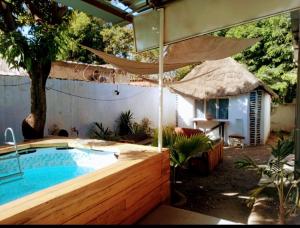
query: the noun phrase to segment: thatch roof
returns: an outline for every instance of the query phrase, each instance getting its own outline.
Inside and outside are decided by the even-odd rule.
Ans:
[[[211,61],[207,61],[195,67],[187,76],[177,83],[173,84],[169,86],[172,91],[177,93],[183,95],[198,99],[207,99],[234,96],[247,93],[257,88],[261,88],[267,92],[274,97],[278,96],[265,84],[254,75],[247,70],[242,64],[240,64],[230,57],[219,60]]]

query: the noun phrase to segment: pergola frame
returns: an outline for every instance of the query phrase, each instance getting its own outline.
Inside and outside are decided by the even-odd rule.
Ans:
[[[119,2],[126,6],[128,10],[122,10],[110,4],[105,4],[103,0],[82,0],[77,2],[82,2],[90,5],[100,10],[106,14],[103,18],[104,19],[110,20],[107,13],[111,14],[112,20],[116,21],[118,18],[120,23],[127,24],[133,22],[133,15],[136,13],[140,13],[148,11],[152,9],[159,10],[160,14],[160,24],[159,47],[159,99],[160,103],[158,116],[159,122],[159,139],[158,148],[160,152],[162,148],[162,127],[163,109],[162,105],[163,101],[163,57],[164,33],[165,29],[164,22],[164,9],[163,9],[166,4],[170,4],[177,0],[119,0]],[[298,51],[298,62],[297,85],[296,111],[295,128],[295,176],[300,176],[300,107],[300,70],[299,68],[300,54]],[[292,21],[292,28],[294,35],[294,39],[296,42],[295,46],[300,47],[299,23],[300,25],[299,13],[291,13]],[[72,6],[72,2],[65,0],[57,0],[68,5]],[[256,20],[275,15],[270,15],[262,16],[260,15],[252,20]],[[232,26],[249,22],[251,21],[246,21],[232,24]],[[224,26],[218,29],[228,28],[228,25]],[[287,12],[290,10],[283,10],[282,12]],[[201,30],[198,34],[204,34]],[[296,8],[292,9],[296,11]]]

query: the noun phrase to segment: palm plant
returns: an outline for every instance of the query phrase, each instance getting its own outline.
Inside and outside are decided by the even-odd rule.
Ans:
[[[206,136],[202,134],[196,134],[189,137],[188,137],[184,135],[177,135],[174,146],[174,149],[170,156],[171,160],[171,165],[176,167],[179,166],[183,168],[185,168],[189,159],[196,155],[199,155],[203,153],[203,152],[207,152],[212,147],[212,143],[210,139]]]
[[[105,128],[102,123],[95,122],[94,121],[93,126],[90,130],[89,135],[92,138],[99,139],[110,140],[114,140],[118,138],[112,134],[114,133],[108,128]]]
[[[132,124],[133,114],[129,109],[127,112],[122,112],[118,121],[117,120],[118,124],[119,135],[122,136],[130,134],[132,134],[133,130]]]
[[[173,127],[165,127],[162,134],[163,140],[163,147],[168,147],[170,151],[170,164],[173,168],[173,183],[175,186],[176,180],[176,170],[179,166],[179,168],[186,168],[187,163],[189,159],[196,155],[199,155],[211,149],[212,145],[212,141],[206,136],[202,134],[196,134],[189,137],[181,134],[176,134]],[[157,146],[158,142],[158,134],[157,129],[154,134],[153,146]]]
[[[251,170],[256,170],[260,176],[265,175],[268,179],[265,183],[252,190],[250,193],[250,198],[249,205],[253,204],[255,198],[267,187],[275,187],[276,191],[278,195],[279,207],[279,223],[284,225],[286,217],[293,213],[296,209],[298,204],[299,198],[299,191],[298,186],[299,180],[295,180],[294,176],[292,171],[288,171],[286,167],[291,166],[286,159],[288,155],[292,154],[294,150],[294,141],[290,139],[284,139],[282,136],[278,141],[276,147],[272,147],[272,157],[266,165],[259,165],[254,162],[251,158],[247,157],[243,159],[236,162],[235,164],[237,168],[245,168]]]

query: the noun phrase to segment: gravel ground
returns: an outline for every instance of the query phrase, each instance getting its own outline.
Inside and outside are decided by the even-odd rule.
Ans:
[[[177,179],[182,182],[177,184],[176,189],[185,194],[187,198],[187,203],[183,206],[179,207],[185,209],[237,222],[246,224],[251,211],[251,208],[247,206],[246,200],[250,190],[256,186],[259,180],[259,176],[253,171],[234,168],[234,161],[241,159],[245,155],[249,156],[258,163],[266,163],[270,156],[271,152],[271,148],[267,145],[262,146],[246,147],[244,149],[236,148],[224,148],[224,161],[208,176],[202,176],[189,172],[180,173],[182,174]]]

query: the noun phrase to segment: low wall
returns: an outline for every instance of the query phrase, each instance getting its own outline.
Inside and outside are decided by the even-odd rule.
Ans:
[[[295,125],[295,112],[296,104],[292,103],[288,104],[281,104],[275,107],[272,107],[271,118],[271,130],[273,131],[277,131],[281,130],[290,132],[291,131],[294,129]]]

